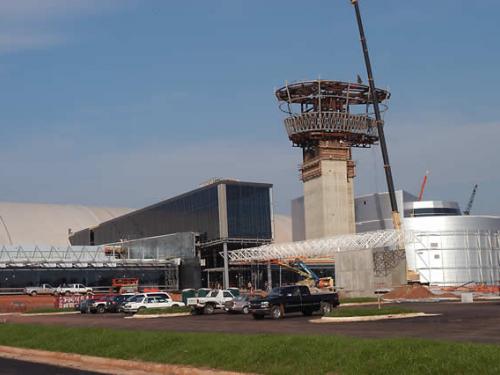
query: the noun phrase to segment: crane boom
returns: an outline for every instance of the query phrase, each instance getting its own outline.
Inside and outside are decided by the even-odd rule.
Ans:
[[[475,184],[466,208],[463,213],[465,215],[470,215],[471,209],[474,201],[478,186],[479,185]]]
[[[420,201],[422,200],[426,185],[428,178],[429,171],[426,171],[426,173],[422,182],[420,192],[418,197],[418,201]]]
[[[360,37],[364,57],[367,73],[373,108],[377,125],[378,134],[384,165],[385,172],[392,212],[393,228],[399,230],[401,226],[401,221],[398,209],[394,185],[387,147],[385,137],[383,123],[381,116],[377,95],[375,95],[376,91],[369,54],[361,16],[359,7],[358,0],[351,0],[352,5],[354,6]]]

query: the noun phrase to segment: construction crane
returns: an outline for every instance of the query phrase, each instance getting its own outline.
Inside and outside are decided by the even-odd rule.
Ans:
[[[475,184],[472,191],[471,195],[465,210],[464,210],[463,214],[466,215],[470,215],[471,210],[475,197],[478,186],[479,185]]]
[[[428,179],[429,171],[426,171],[421,185],[420,192],[418,197],[418,201],[420,201],[422,200],[426,185]]]
[[[360,11],[359,7],[358,0],[351,0],[352,5],[354,6],[360,37],[367,73],[368,80],[375,117],[377,125],[378,134],[383,160],[385,172],[392,212],[392,218],[394,229],[399,230],[401,227],[401,222],[400,215],[398,210],[393,179],[385,137],[383,123],[379,106],[377,95],[374,94],[376,91],[370,59]]]

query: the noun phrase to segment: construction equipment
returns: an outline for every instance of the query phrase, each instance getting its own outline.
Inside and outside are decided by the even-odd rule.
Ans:
[[[384,131],[379,105],[379,101],[376,94],[375,96],[376,91],[368,49],[359,7],[358,0],[350,0],[355,9],[356,16],[360,37],[367,73],[373,107],[374,109],[378,132],[379,140],[383,158],[385,172],[392,212],[392,217],[394,229],[399,230],[401,226],[401,222],[400,215],[398,210],[393,179],[392,174]]]
[[[296,284],[305,285],[310,287],[325,288],[334,288],[334,281],[332,277],[325,277],[321,278],[308,266],[300,259],[296,259],[291,262],[276,261],[271,262],[298,274],[305,279],[300,281]]]
[[[112,281],[112,285],[111,292],[115,292],[120,294],[127,293],[131,293],[138,292],[139,279],[137,278],[113,278]]]
[[[418,201],[421,201],[423,197],[424,192],[426,185],[428,179],[429,171],[426,171],[425,175],[422,182],[418,198]]]
[[[463,215],[470,215],[471,209],[474,201],[478,186],[479,185],[475,184],[469,200],[465,210],[464,209]]]

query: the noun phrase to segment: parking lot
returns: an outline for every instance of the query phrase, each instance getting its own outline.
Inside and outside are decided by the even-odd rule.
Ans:
[[[67,326],[90,327],[104,327],[126,329],[202,332],[248,333],[253,334],[261,333],[287,334],[335,334],[368,338],[405,337],[477,342],[492,343],[500,343],[500,302],[481,302],[472,304],[450,303],[422,303],[400,304],[415,310],[443,315],[428,317],[368,322],[315,324],[309,320],[321,318],[318,314],[308,318],[301,315],[291,315],[281,320],[266,319],[261,321],[255,321],[250,315],[237,315],[222,313],[207,315],[179,317],[165,317],[153,319],[125,319],[125,314],[78,314],[43,316],[4,316],[7,322],[38,324],[53,324]]]

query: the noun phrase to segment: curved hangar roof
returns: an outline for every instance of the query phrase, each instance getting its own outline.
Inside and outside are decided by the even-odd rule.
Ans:
[[[126,208],[97,207],[77,205],[21,203],[0,202],[0,245],[21,244],[21,245],[38,244],[61,246],[70,245],[68,238],[68,230],[76,231],[97,225],[102,222],[106,221],[133,211],[132,209]]]

